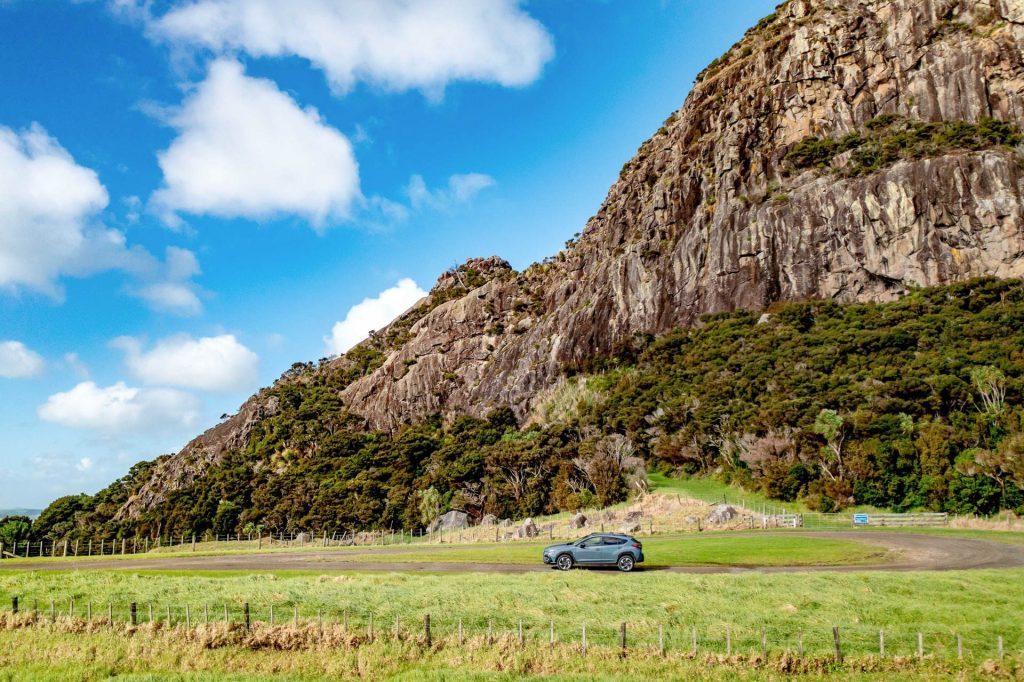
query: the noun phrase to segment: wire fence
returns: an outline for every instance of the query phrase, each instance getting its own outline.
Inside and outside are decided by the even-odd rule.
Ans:
[[[1016,631],[1012,641],[983,627],[967,628],[964,632],[907,625],[874,628],[862,623],[847,623],[837,626],[792,622],[786,624],[688,623],[669,618],[662,622],[644,618],[608,621],[540,618],[505,614],[460,616],[448,614],[442,617],[426,612],[412,616],[357,607],[307,607],[294,603],[256,605],[250,602],[169,604],[78,601],[71,599],[11,597],[7,627],[61,625],[86,632],[98,627],[143,627],[183,630],[220,626],[245,632],[288,635],[289,647],[314,647],[326,642],[343,645],[376,640],[438,642],[454,645],[573,646],[585,653],[589,648],[654,651],[661,653],[706,653],[729,656],[758,655],[765,659],[780,655],[819,657],[869,656],[974,661],[1020,657]],[[261,638],[262,646],[275,646],[272,639]]]

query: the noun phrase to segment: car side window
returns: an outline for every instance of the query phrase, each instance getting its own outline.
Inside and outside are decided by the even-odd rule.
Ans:
[[[623,538],[605,537],[604,540],[604,545],[621,545],[626,542]]]
[[[602,537],[596,537],[584,541],[581,545],[582,548],[591,548],[602,545]]]

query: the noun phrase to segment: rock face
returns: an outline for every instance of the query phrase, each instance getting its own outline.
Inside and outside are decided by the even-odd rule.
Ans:
[[[553,383],[567,366],[612,350],[638,332],[655,334],[692,324],[704,313],[767,306],[778,300],[833,298],[843,302],[890,299],[914,285],[935,285],[986,274],[1004,277],[1024,275],[1021,153],[1008,149],[951,153],[924,160],[898,163],[865,177],[843,178],[812,172],[790,176],[785,154],[807,135],[839,137],[886,113],[926,121],[978,121],[988,116],[1024,125],[1024,0],[791,0],[702,75],[686,103],[628,164],[576,244],[520,274],[505,272],[457,299],[445,302],[416,323],[406,344],[392,352],[381,369],[346,388],[344,401],[376,427],[386,429],[437,411],[481,415],[496,405],[509,405],[525,418],[538,391]]]
[[[588,518],[582,513],[577,513],[572,516],[567,524],[569,529],[579,529],[587,527],[589,524]]]
[[[657,334],[697,323],[703,313],[766,307],[777,301],[828,297],[843,302],[891,299],[912,286],[937,285],[981,275],[1024,277],[1024,163],[1019,148],[942,149],[926,158],[898,162],[855,177],[824,171],[795,172],[786,155],[807,136],[834,138],[865,129],[876,117],[892,114],[913,120],[979,122],[992,117],[1024,128],[1024,0],[789,0],[700,75],[686,102],[623,168],[605,201],[577,239],[558,254],[518,274],[499,258],[475,259],[441,276],[428,298],[366,342],[384,361],[339,392],[345,408],[373,429],[390,430],[433,414],[484,416],[496,406],[508,405],[526,420],[539,394],[554,385],[567,369],[622,347],[638,334]],[[277,408],[256,396],[233,418],[189,444],[181,454],[157,463],[150,481],[119,510],[118,519],[135,517],[192,480],[227,450],[244,446],[255,421]],[[354,362],[349,355],[331,361],[341,367]]]

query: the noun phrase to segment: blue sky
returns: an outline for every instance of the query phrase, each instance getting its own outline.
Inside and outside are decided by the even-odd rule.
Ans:
[[[384,0],[370,4],[353,0],[191,0],[187,2],[0,0],[0,329],[0,507],[42,507],[60,494],[97,491],[138,461],[176,450],[298,360],[312,360],[340,351],[412,303],[445,269],[470,257],[498,254],[520,269],[560,249],[596,210],[622,165],[683,101],[697,73],[772,9],[774,2],[691,0],[644,1]]]

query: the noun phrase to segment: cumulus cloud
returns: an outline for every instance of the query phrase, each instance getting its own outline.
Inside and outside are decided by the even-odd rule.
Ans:
[[[85,275],[112,268],[129,266],[132,259],[140,255],[126,249],[124,236],[115,230],[106,229],[95,223],[95,217],[108,204],[108,194],[95,172],[77,164],[68,152],[39,125],[35,124],[21,133],[0,126],[0,289],[16,290],[23,287],[57,298],[62,295],[58,280],[62,275]]]
[[[428,294],[409,278],[403,278],[395,286],[381,292],[376,298],[368,298],[350,308],[344,320],[335,323],[330,336],[324,338],[328,354],[340,354],[346,352],[361,341],[367,338],[370,331],[381,329]]]
[[[62,295],[60,280],[63,276],[86,276],[108,270],[121,270],[138,279],[139,296],[155,307],[198,310],[198,299],[185,301],[183,295],[174,305],[164,305],[157,293],[146,295],[149,288],[169,285],[195,292],[195,285],[188,281],[199,270],[194,258],[187,250],[170,248],[164,264],[142,247],[129,247],[122,232],[104,227],[97,219],[108,203],[108,194],[94,171],[78,165],[69,153],[39,125],[34,124],[21,133],[0,126],[0,289],[12,292],[25,288],[59,299]],[[193,258],[186,268],[182,266],[184,253]]]
[[[232,335],[225,335],[195,339],[185,335],[160,340],[152,349],[144,350],[140,340],[129,337],[120,337],[111,343],[125,353],[125,364],[135,378],[148,384],[183,387],[215,392],[237,392],[249,390],[257,384],[259,358],[255,353],[242,344]]]
[[[163,15],[150,19],[149,30],[153,37],[175,44],[207,48],[218,53],[242,51],[256,57],[302,57],[324,72],[334,91],[345,93],[361,80],[392,91],[420,89],[436,98],[451,81],[480,81],[515,87],[534,82],[554,53],[552,38],[542,25],[521,8],[519,0],[288,0],[197,0],[179,4]]]
[[[437,209],[444,209],[454,204],[467,202],[481,191],[494,185],[495,181],[490,175],[476,173],[450,175],[446,187],[432,189],[428,188],[422,176],[418,175],[413,175],[406,189],[411,205],[415,209],[426,207]]]
[[[324,123],[314,108],[302,108],[271,81],[247,77],[238,61],[222,58],[212,64],[207,78],[169,121],[179,134],[168,149],[157,155],[165,185],[152,196],[153,203],[173,225],[178,212],[260,220],[286,215],[296,215],[308,219],[317,229],[349,217],[353,203],[360,198],[358,167],[350,142],[342,133]]]
[[[198,261],[194,253],[186,249],[175,247],[167,247],[165,261],[158,269],[159,273],[157,280],[132,288],[131,293],[145,301],[153,310],[186,316],[198,315],[202,310],[202,303],[199,297],[199,288],[191,279],[201,273]]]
[[[91,430],[112,434],[119,433],[186,430],[195,428],[200,420],[201,404],[196,396],[177,390],[160,388],[152,389],[129,387],[123,381],[107,387],[99,387],[92,381],[80,383],[68,391],[51,395],[46,402],[37,409],[40,419],[68,427]]]
[[[39,375],[44,370],[45,362],[41,356],[27,347],[23,342],[10,340],[8,341],[0,341],[0,377],[9,378],[25,378]]]

